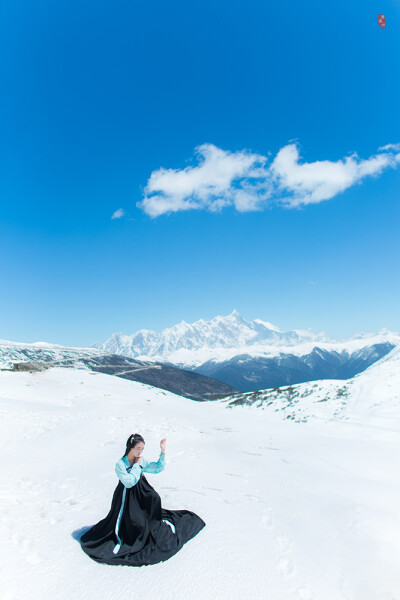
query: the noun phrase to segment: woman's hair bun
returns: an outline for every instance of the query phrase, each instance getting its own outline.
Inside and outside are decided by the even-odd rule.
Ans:
[[[143,438],[140,434],[136,433],[134,434],[132,434],[128,439],[126,443],[127,450],[128,450],[134,446],[139,442],[143,442],[144,444],[144,440]]]

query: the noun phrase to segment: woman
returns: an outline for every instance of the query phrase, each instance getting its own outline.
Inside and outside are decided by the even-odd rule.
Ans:
[[[119,482],[114,492],[110,511],[106,517],[88,530],[81,538],[81,547],[94,561],[115,565],[139,566],[153,564],[166,560],[179,551],[185,543],[193,537],[205,526],[205,522],[196,514],[188,510],[168,510],[161,507],[161,498],[145,478],[144,473],[158,473],[165,468],[165,456],[166,438],[160,441],[161,452],[157,462],[148,462],[142,455],[145,443],[143,437],[138,434],[133,434],[127,439],[125,455],[116,463],[115,469]]]

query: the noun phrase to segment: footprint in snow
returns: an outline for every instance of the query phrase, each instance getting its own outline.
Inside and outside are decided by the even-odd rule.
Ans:
[[[32,565],[36,565],[43,561],[43,559],[39,554],[35,553],[30,553],[27,555],[26,562]]]
[[[297,590],[299,600],[314,600],[314,596],[313,595],[308,589],[304,588],[301,588]]]
[[[279,546],[280,550],[281,557],[279,561],[277,566],[281,573],[287,578],[291,578],[297,573],[297,569],[295,564],[290,558],[290,554],[293,549],[294,544],[292,540],[291,540],[285,536],[278,536],[276,540]]]
[[[293,542],[286,537],[284,536],[279,536],[278,535],[277,540],[282,551],[287,552],[291,551],[293,547]]]
[[[259,497],[254,495],[249,494],[245,494],[246,497],[250,500],[258,502],[260,502],[263,500]]]
[[[69,505],[74,506],[78,505],[78,502],[72,498],[68,498],[64,500],[64,503],[68,503]]]
[[[214,427],[214,430],[221,431],[230,432],[234,432],[236,431],[231,428],[227,427],[222,428],[216,427]]]
[[[261,519],[260,520],[263,527],[267,529],[272,529],[276,526],[275,525],[273,517],[273,513],[272,509],[267,509],[262,515]]]
[[[289,578],[294,576],[296,572],[296,568],[293,562],[288,559],[289,558],[283,557],[279,560],[278,565],[278,567],[281,572],[284,576]]]
[[[241,453],[242,453],[254,456],[262,456],[262,454],[257,452],[251,452],[245,451],[241,451]]]
[[[43,561],[43,558],[36,552],[31,551],[32,544],[32,540],[28,538],[24,538],[17,534],[12,534],[11,540],[13,544],[19,546],[26,557],[25,559],[27,563],[35,565]]]

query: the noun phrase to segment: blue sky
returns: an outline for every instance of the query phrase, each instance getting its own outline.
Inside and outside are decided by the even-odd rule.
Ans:
[[[15,2],[1,3],[1,133],[0,338],[25,342],[45,341],[69,345],[87,345],[104,340],[113,332],[131,333],[140,328],[159,330],[179,322],[228,314],[235,308],[247,319],[262,318],[285,330],[311,327],[338,338],[385,327],[399,332],[399,256],[400,140],[400,0],[315,2],[219,1],[187,2],[76,0]],[[386,30],[377,26],[377,13],[386,14]],[[287,159],[276,161],[291,149],[292,160]],[[211,155],[208,163],[200,148]]]

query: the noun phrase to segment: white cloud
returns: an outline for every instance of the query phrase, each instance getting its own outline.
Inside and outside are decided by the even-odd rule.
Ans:
[[[118,208],[113,214],[111,218],[112,219],[118,219],[124,217],[126,214],[125,210],[121,208]]]
[[[377,149],[379,150],[379,151],[392,149],[396,151],[400,151],[400,143],[396,143],[398,144],[388,144]]]
[[[369,176],[377,176],[387,167],[396,168],[400,163],[400,144],[389,144],[378,149],[378,153],[367,159],[361,159],[354,153],[336,161],[323,160],[310,163],[301,163],[297,143],[291,143],[282,148],[268,166],[267,157],[247,151],[231,152],[223,150],[211,144],[204,144],[196,148],[198,164],[181,169],[167,169],[163,168],[153,171],[146,185],[144,199],[136,204],[152,217],[156,217],[162,214],[184,210],[206,210],[217,212],[228,206],[234,206],[237,211],[242,212],[261,210],[267,205],[278,204],[291,208],[327,200]]]
[[[160,168],[152,173],[145,189],[145,198],[137,204],[148,214],[154,217],[167,212],[175,212],[180,210],[205,209],[212,211],[218,211],[226,206],[234,204],[239,211],[254,210],[265,196],[266,191],[260,183],[264,172],[263,165],[267,159],[260,155],[243,151],[232,153],[218,148],[211,144],[204,144],[196,148],[199,165],[192,167],[187,167],[180,170]]]
[[[294,144],[290,144],[280,150],[270,166],[270,170],[277,184],[277,192],[287,195],[281,201],[286,205],[293,207],[320,202],[331,198],[355,184],[361,182],[366,176],[379,175],[386,168],[390,166],[395,168],[400,163],[400,154],[395,155],[389,152],[382,152],[364,160],[360,159],[356,153],[334,162],[327,160],[300,164],[298,147]]]

